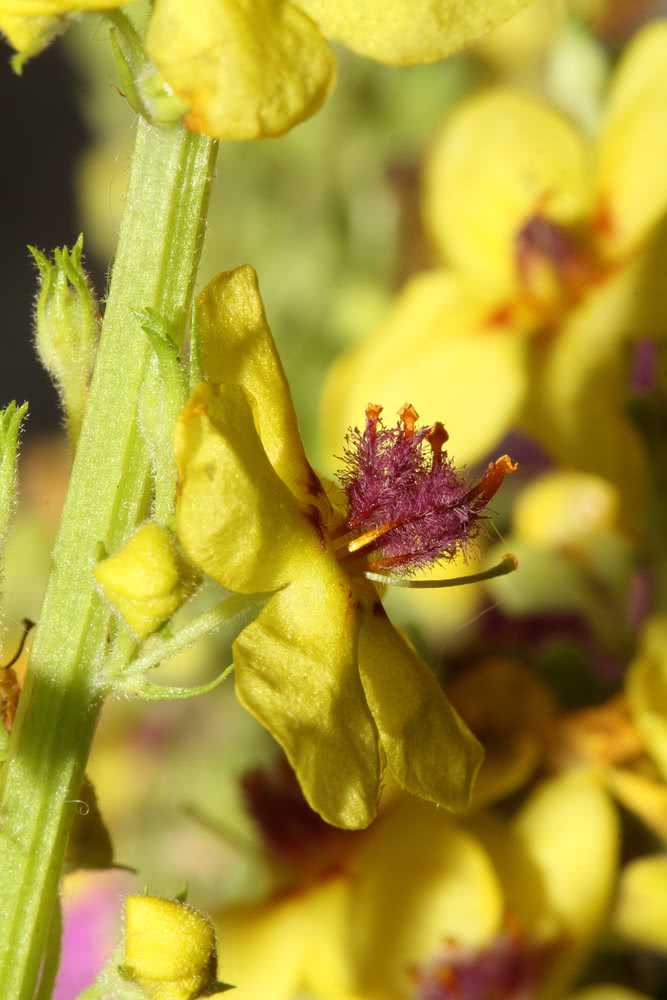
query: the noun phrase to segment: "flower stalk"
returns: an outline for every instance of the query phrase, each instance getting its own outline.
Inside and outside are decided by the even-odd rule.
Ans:
[[[0,791],[0,925],[4,930],[0,959],[0,995],[6,1000],[27,1000],[34,995],[46,939],[57,896],[57,884],[78,793],[104,693],[99,676],[112,622],[111,612],[97,592],[92,572],[101,548],[114,552],[148,513],[151,501],[151,455],[138,429],[137,412],[151,349],[136,317],[136,309],[153,308],[163,316],[182,344],[190,309],[216,153],[216,142],[189,133],[183,127],[158,128],[139,120],[124,218],[90,393],[57,542],[45,600],[33,644],[30,666],[11,738]],[[126,643],[128,660],[137,649]]]

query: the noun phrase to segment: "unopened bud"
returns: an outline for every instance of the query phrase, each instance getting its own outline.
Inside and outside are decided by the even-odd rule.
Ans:
[[[189,1000],[210,995],[223,985],[216,983],[216,952],[214,927],[206,917],[180,901],[148,896],[127,896],[126,903],[125,950],[121,969],[152,1000]]]
[[[54,251],[53,262],[33,247],[29,247],[40,271],[41,285],[36,306],[36,346],[41,361],[55,383],[61,397],[72,447],[75,449],[81,427],[95,356],[99,330],[99,314],[94,294],[81,263],[83,240],[81,235],[72,249],[59,248]]]
[[[195,590],[200,577],[179,553],[172,535],[167,529],[154,522],[149,522],[140,527],[116,554],[100,562],[94,570],[94,574],[106,598],[121,614],[129,626],[143,640],[166,621]]]

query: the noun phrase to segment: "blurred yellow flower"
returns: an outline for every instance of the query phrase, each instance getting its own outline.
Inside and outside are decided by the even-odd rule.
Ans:
[[[335,83],[335,56],[327,41],[340,42],[358,53],[388,64],[405,65],[438,61],[506,20],[529,0],[390,0],[341,0],[334,4],[316,0],[201,0],[186,5],[181,0],[156,0],[146,38],[146,51],[176,95],[191,107],[184,121],[192,130],[225,139],[248,139],[279,135],[318,111]],[[68,19],[84,10],[123,6],[111,0],[8,0],[0,4],[0,27],[23,60],[35,54],[66,26]]]
[[[192,107],[185,120],[191,129],[221,138],[246,139],[280,135],[318,110],[335,83],[335,57],[326,39],[340,42],[357,52],[384,63],[405,64],[432,62],[445,56],[509,17],[527,0],[496,0],[491,4],[478,0],[391,0],[339,0],[335,4],[314,0],[223,0],[200,0],[187,6],[179,0],[157,0],[147,36],[147,52],[178,96]]]
[[[277,591],[254,623],[244,629],[233,645],[237,693],[242,703],[267,728],[284,749],[311,806],[333,825],[364,828],[375,816],[384,767],[400,786],[415,795],[456,810],[466,806],[482,749],[451,708],[433,673],[389,622],[374,585],[363,576],[367,569],[401,568],[407,561],[444,558],[450,551],[463,547],[488,501],[513,466],[507,455],[493,464],[475,487],[458,480],[442,449],[441,425],[416,430],[413,407],[401,408],[403,428],[382,428],[378,407],[368,406],[365,435],[348,437],[348,456],[359,465],[347,486],[359,493],[358,517],[336,500],[334,488],[322,484],[306,460],[287,383],[265,316],[254,272],[246,267],[220,275],[207,286],[199,300],[201,368],[208,380],[197,387],[176,424],[175,449],[179,480],[175,529],[192,562],[228,589],[243,593]],[[412,512],[409,467],[428,440],[433,452],[427,476],[417,473],[418,513]],[[429,490],[437,485],[457,495],[451,506],[432,501]],[[389,472],[395,453],[400,466],[396,484]],[[385,501],[385,515],[377,514],[379,501]],[[376,501],[366,503],[377,488]]]
[[[493,995],[508,1000],[522,990],[537,1000],[563,995],[602,926],[611,900],[617,867],[618,833],[615,809],[595,778],[586,771],[576,771],[541,784],[511,821],[489,814],[459,824],[430,804],[405,797],[390,806],[367,833],[355,835],[338,873],[264,904],[227,909],[217,919],[221,968],[237,986],[238,1000],[258,1000],[270,994],[273,1000],[290,1000],[304,991],[324,1000],[364,997],[368,1000],[408,1000],[438,987],[437,997],[482,996],[493,985]]]
[[[547,104],[515,89],[495,88],[465,102],[446,122],[427,163],[423,206],[428,229],[448,266],[412,277],[374,337],[336,363],[323,402],[327,443],[335,439],[366,398],[381,398],[391,407],[403,394],[418,393],[426,420],[442,409],[460,462],[479,461],[513,425],[528,429],[557,460],[603,476],[621,488],[625,521],[637,527],[644,485],[644,456],[640,441],[621,410],[626,376],[619,347],[624,337],[663,334],[667,323],[661,285],[665,256],[661,224],[667,207],[667,180],[661,166],[667,111],[667,22],[650,24],[630,44],[613,79],[595,145]]]

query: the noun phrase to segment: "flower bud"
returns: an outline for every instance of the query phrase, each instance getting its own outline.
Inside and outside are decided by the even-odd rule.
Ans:
[[[81,263],[83,236],[79,237],[71,251],[65,247],[55,249],[53,263],[33,247],[29,247],[40,271],[41,285],[36,306],[36,346],[41,361],[55,383],[60,395],[66,418],[71,444],[75,448],[81,427],[96,351],[99,329],[99,314],[94,294]]]
[[[16,499],[17,482],[16,469],[18,438],[21,423],[29,405],[25,403],[19,408],[15,402],[11,402],[4,410],[0,411],[0,547],[4,542],[10,518]]]
[[[121,970],[141,987],[146,996],[156,1000],[189,1000],[210,994],[216,985],[216,960],[215,931],[207,918],[179,901],[147,896],[127,896],[126,904],[125,952]]]
[[[172,535],[167,529],[154,522],[148,522],[139,528],[116,554],[98,564],[93,572],[106,598],[117,609],[134,632],[142,639],[146,638],[174,613],[196,588],[199,579],[197,573],[178,552]]]

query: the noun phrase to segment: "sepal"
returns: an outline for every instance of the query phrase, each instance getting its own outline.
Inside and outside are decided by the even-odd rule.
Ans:
[[[65,247],[55,249],[52,262],[33,246],[28,247],[39,269],[41,281],[35,312],[35,340],[39,358],[58,389],[65,414],[70,441],[74,450],[79,437],[96,351],[100,324],[99,313],[94,293],[81,262],[83,239],[81,234],[71,250]]]

